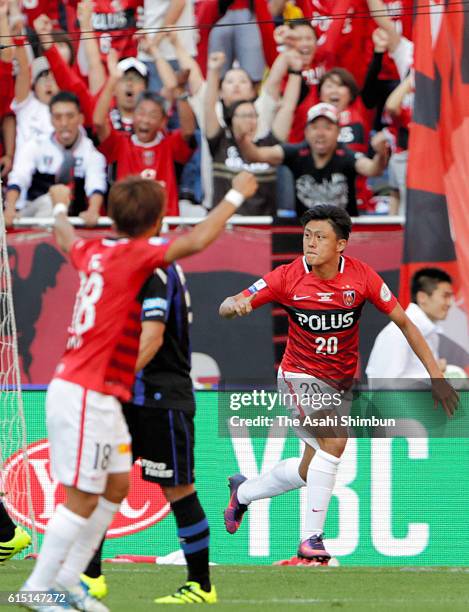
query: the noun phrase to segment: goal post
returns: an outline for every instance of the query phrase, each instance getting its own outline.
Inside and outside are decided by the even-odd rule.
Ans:
[[[31,529],[33,551],[37,552],[37,542],[27,450],[27,440],[20,374],[17,335],[13,297],[13,292],[3,208],[2,185],[0,178],[0,351],[0,499],[14,522]]]

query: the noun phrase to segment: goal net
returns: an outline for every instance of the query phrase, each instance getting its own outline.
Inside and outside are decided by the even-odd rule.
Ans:
[[[18,356],[17,332],[16,328],[9,260],[3,211],[3,201],[0,182],[0,499],[14,521],[32,530],[33,550],[37,552],[37,541],[34,525],[34,519],[29,468],[28,463],[26,430],[23,406]]]

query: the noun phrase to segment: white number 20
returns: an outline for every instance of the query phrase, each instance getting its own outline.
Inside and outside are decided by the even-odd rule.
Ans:
[[[327,339],[323,337],[319,337],[315,339],[315,343],[317,344],[316,351],[317,354],[336,354],[338,350],[338,338],[334,336],[327,337]]]

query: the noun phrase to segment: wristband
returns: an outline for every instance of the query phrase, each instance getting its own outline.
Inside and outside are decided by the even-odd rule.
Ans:
[[[223,199],[227,201],[231,204],[238,208],[244,203],[245,199],[245,197],[238,191],[234,189],[230,189],[226,194]]]
[[[56,217],[61,213],[67,214],[68,212],[68,207],[63,203],[57,203],[54,207],[52,213],[54,217]]]
[[[187,101],[189,98],[189,93],[187,92],[185,92],[181,94],[177,96],[176,95],[176,100],[179,101]]]
[[[292,74],[302,76],[302,72],[303,71],[299,70],[288,69],[288,74]]]

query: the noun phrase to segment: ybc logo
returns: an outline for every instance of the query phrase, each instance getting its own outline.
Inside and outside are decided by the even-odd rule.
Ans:
[[[343,301],[345,305],[346,306],[350,307],[354,304],[355,300],[355,290],[346,290],[344,291],[343,292]]]
[[[119,537],[135,533],[160,521],[169,513],[170,507],[160,487],[153,483],[148,483],[142,480],[140,462],[136,462],[132,468],[130,493],[122,503],[107,533],[107,537]],[[51,478],[50,472],[47,440],[41,440],[32,444],[27,448],[33,505],[36,527],[39,532],[44,533],[56,506],[65,501],[65,492],[63,486]],[[26,479],[22,451],[18,451],[5,461],[3,473],[4,491],[25,491]],[[16,497],[5,496],[4,501],[13,519],[31,528],[26,494],[21,494]]]

